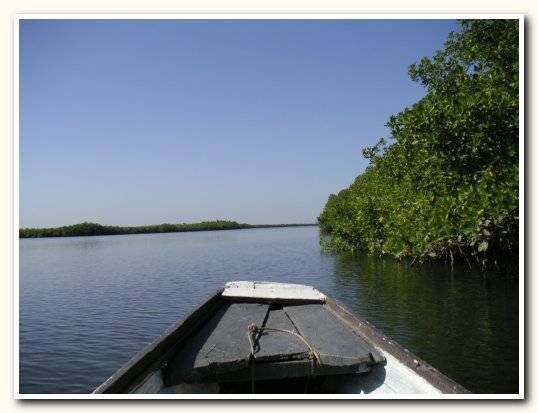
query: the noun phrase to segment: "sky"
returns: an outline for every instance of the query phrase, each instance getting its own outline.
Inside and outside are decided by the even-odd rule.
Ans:
[[[407,76],[408,65],[442,48],[448,33],[459,28],[454,20],[20,20],[19,49],[19,143],[20,227],[52,227],[88,221],[109,225],[138,225],[226,219],[255,224],[314,223],[329,195],[349,186],[368,164],[360,152],[389,134],[385,124],[391,116],[420,99],[426,91]]]

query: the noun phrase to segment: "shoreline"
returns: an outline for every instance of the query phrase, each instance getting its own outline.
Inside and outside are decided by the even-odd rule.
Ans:
[[[40,238],[58,238],[88,236],[102,236],[127,235],[169,233],[213,231],[220,231],[246,229],[273,228],[320,226],[316,223],[282,224],[254,224],[238,223],[234,221],[213,221],[209,222],[204,222],[188,224],[162,224],[142,226],[130,226],[126,227],[114,226],[107,226],[89,222],[67,226],[48,228],[19,228],[19,239]]]

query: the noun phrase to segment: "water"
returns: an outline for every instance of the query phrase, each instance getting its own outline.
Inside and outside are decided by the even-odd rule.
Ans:
[[[317,227],[300,227],[183,233],[20,240],[20,392],[25,393],[88,393],[181,316],[185,315],[227,280],[267,280],[315,285],[347,306],[447,375],[474,392],[489,393],[518,393],[518,282],[504,277],[485,277],[466,268],[440,265],[411,268],[393,261],[363,256],[331,255],[320,251]]]

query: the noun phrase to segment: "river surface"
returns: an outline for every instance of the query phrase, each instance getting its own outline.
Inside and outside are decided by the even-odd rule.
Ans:
[[[508,277],[484,276],[465,267],[451,269],[449,265],[433,265],[412,267],[389,260],[364,256],[334,255],[320,251],[318,227],[301,227],[158,234],[34,239],[20,239],[20,375],[20,393],[89,393],[171,324],[189,312],[215,290],[229,280],[264,280],[314,285],[335,298],[438,369],[473,392],[484,393],[518,393],[518,281]]]

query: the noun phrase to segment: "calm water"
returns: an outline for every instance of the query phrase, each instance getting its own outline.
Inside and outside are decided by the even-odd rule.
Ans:
[[[501,277],[484,277],[463,267],[453,269],[442,265],[412,268],[391,261],[362,256],[334,256],[320,251],[317,227],[301,227],[188,233],[37,239],[20,240],[20,391],[24,393],[88,393],[171,324],[184,315],[225,282],[231,280],[267,280],[308,284],[317,286],[368,320],[434,366],[472,391],[486,393],[518,393],[518,371],[517,282]]]

